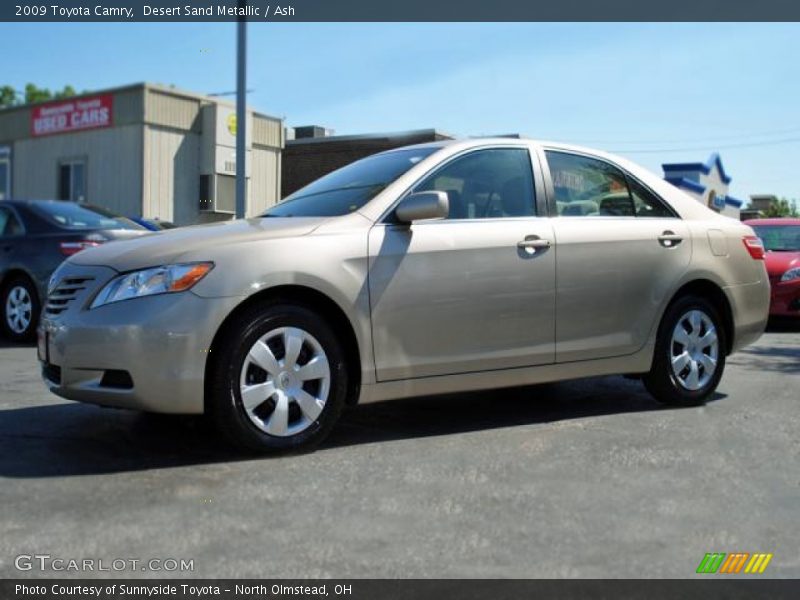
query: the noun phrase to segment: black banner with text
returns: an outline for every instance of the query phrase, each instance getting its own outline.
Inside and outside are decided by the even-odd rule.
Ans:
[[[794,599],[800,596],[800,582],[796,580],[714,579],[674,580],[358,580],[167,580],[42,579],[38,580],[0,580],[0,599],[67,600],[98,599],[102,600],[189,599],[205,600],[211,598],[222,600],[267,599],[275,600],[289,598],[300,600],[323,598],[340,598],[348,600],[420,600],[450,598],[461,600],[498,600],[539,597],[566,600],[585,598],[630,598],[698,600],[768,598],[772,600]]]
[[[17,22],[68,22],[72,21],[125,22],[150,21],[233,21],[239,19],[274,22],[388,22],[545,21],[609,22],[613,21],[730,22],[755,21],[800,21],[800,2],[793,0],[673,0],[667,2],[650,2],[639,0],[561,0],[557,2],[529,0],[411,0],[384,2],[372,0],[290,0],[284,3],[273,0],[117,0],[45,0],[41,1],[5,0],[0,3],[0,21]]]

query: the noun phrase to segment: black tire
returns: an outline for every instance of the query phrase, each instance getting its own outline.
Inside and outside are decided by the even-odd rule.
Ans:
[[[259,453],[312,450],[325,439],[337,421],[347,400],[348,390],[347,366],[344,352],[331,327],[317,314],[305,307],[275,302],[253,306],[235,317],[226,329],[221,341],[213,350],[206,409],[218,428],[229,441],[243,449]],[[330,381],[327,397],[321,412],[305,429],[293,435],[282,436],[272,435],[257,426],[248,414],[241,397],[240,378],[249,351],[257,341],[274,330],[287,327],[298,328],[311,335],[321,346],[329,365]],[[299,409],[299,405],[294,408],[295,414]]]
[[[13,342],[21,343],[34,341],[36,337],[36,329],[38,325],[41,307],[35,285],[25,276],[18,275],[12,277],[4,283],[0,292],[0,329],[6,338]],[[9,312],[9,298],[19,293],[22,289],[30,300],[30,311],[24,313],[29,325],[20,331],[16,325],[12,326],[13,317]]]
[[[643,376],[643,382],[649,393],[661,404],[680,406],[695,406],[703,403],[717,388],[725,367],[727,342],[725,329],[718,312],[710,302],[704,298],[696,296],[684,296],[673,302],[668,308],[659,327],[651,371]],[[681,381],[681,377],[675,373],[672,364],[673,343],[672,336],[679,322],[688,312],[701,311],[710,320],[717,334],[717,353],[715,370],[707,382],[697,389],[688,389]]]

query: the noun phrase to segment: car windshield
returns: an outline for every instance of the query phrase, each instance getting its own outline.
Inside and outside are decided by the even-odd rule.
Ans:
[[[762,240],[766,251],[789,251],[796,252],[800,251],[800,225],[757,225],[753,227],[758,237]]]
[[[105,209],[90,205],[79,205],[69,201],[52,201],[54,202],[34,203],[32,209],[49,221],[61,227],[78,230],[101,229],[113,229],[144,230],[145,228],[129,219],[117,215]]]
[[[412,148],[392,151],[367,157],[335,171],[315,181],[294,193],[264,213],[263,217],[342,216],[358,210],[394,181],[418,163],[439,149],[435,146]]]

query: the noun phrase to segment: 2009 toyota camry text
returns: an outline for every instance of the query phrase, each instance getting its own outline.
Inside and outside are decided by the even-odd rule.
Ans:
[[[65,261],[52,276],[39,332],[39,354],[45,381],[52,391],[67,399],[155,412],[210,414],[226,437],[248,449],[263,451],[314,447],[329,433],[345,405],[394,398],[512,386],[607,374],[638,374],[651,394],[662,403],[685,405],[703,402],[719,384],[727,355],[756,340],[765,328],[770,295],[761,242],[749,227],[710,210],[643,168],[605,153],[559,144],[499,138],[425,144],[392,150],[360,160],[313,182],[256,218],[185,228],[84,250]]]

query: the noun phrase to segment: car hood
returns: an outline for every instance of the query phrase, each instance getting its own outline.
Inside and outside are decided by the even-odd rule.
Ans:
[[[263,239],[306,235],[325,222],[326,218],[293,218],[252,218],[174,229],[126,240],[117,241],[81,251],[69,259],[70,263],[87,266],[107,266],[119,271],[127,271],[165,264],[180,262],[183,256],[203,254],[203,258],[196,259],[214,260],[214,247],[250,242]]]
[[[800,266],[800,252],[781,252],[771,251],[766,253],[765,260],[768,273],[771,277],[783,275],[788,269]]]

